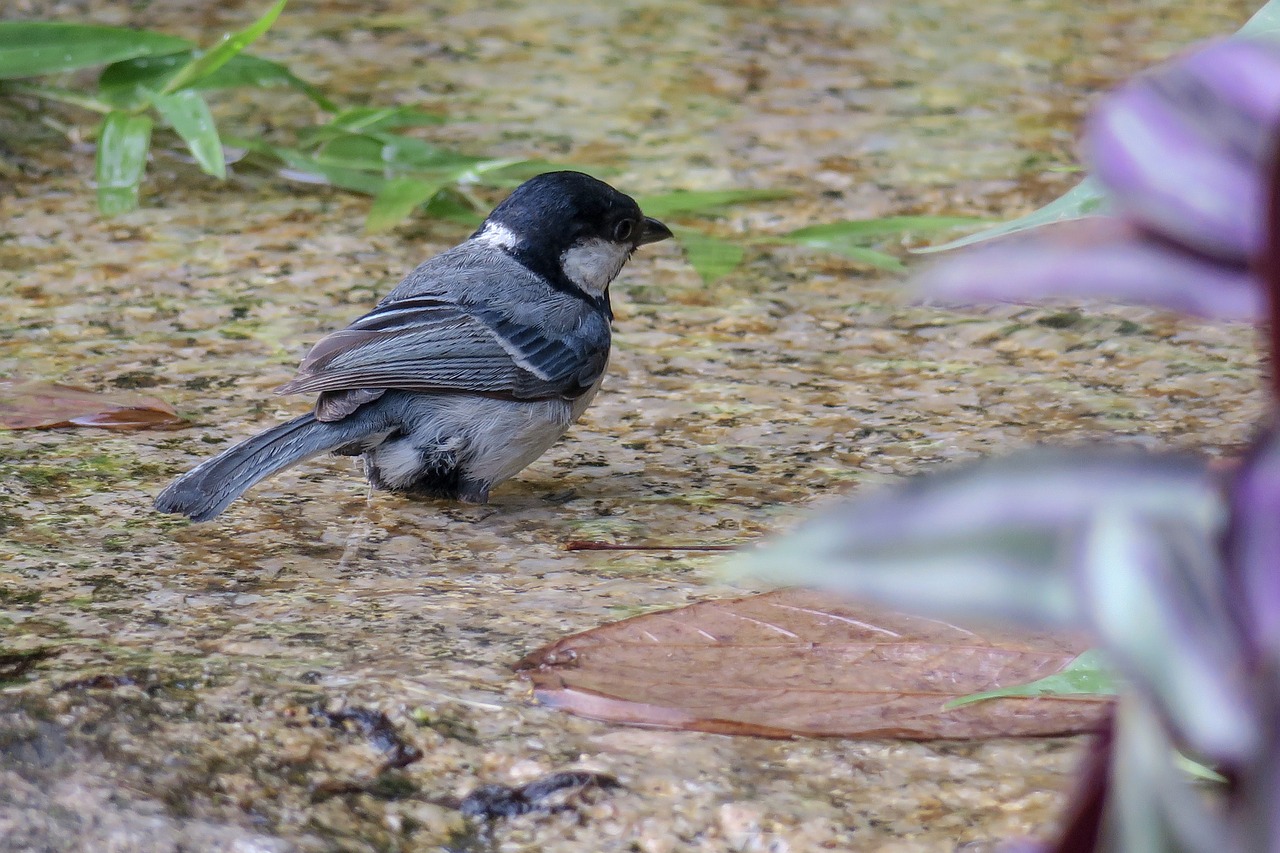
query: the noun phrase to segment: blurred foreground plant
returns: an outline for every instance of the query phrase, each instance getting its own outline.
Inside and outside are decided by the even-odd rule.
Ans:
[[[839,507],[738,563],[738,570],[875,598],[895,607],[936,616],[1019,620],[1032,626],[1088,627],[1122,680],[1115,720],[1094,747],[1054,851],[1192,851],[1238,853],[1280,850],[1280,433],[1277,429],[1280,283],[1280,43],[1237,40],[1216,44],[1135,80],[1102,102],[1088,128],[1088,149],[1096,175],[1114,204],[1116,216],[1046,229],[968,253],[925,273],[919,282],[925,295],[954,301],[1092,296],[1137,300],[1211,317],[1270,319],[1272,409],[1247,455],[1230,477],[1214,477],[1197,458],[1102,448],[1032,452],[930,477]],[[1227,780],[1209,798],[1174,768],[1175,749],[1215,765]]]

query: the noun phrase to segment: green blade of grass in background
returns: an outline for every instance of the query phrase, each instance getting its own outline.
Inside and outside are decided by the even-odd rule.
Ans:
[[[202,171],[220,179],[226,179],[225,159],[217,128],[207,104],[202,96],[194,90],[187,89],[170,94],[153,94],[152,102],[158,112],[184,141]]]
[[[1031,213],[943,244],[915,249],[916,254],[946,251],[1036,228],[1053,223],[1069,221],[1095,215],[1105,215],[1110,211],[1102,186],[1093,177],[1086,177],[1074,188],[1048,204]]]
[[[226,34],[220,42],[206,51],[194,54],[192,60],[182,67],[168,80],[161,92],[168,94],[190,86],[208,77],[228,63],[267,31],[283,11],[288,0],[277,0],[267,12],[248,27],[234,34]]]
[[[688,261],[706,285],[711,284],[727,275],[739,266],[745,254],[745,250],[740,245],[715,238],[689,228],[674,226],[672,230]]]
[[[761,238],[760,242],[793,244],[840,255],[885,271],[901,272],[906,269],[904,264],[893,255],[871,248],[866,244],[877,240],[917,233],[950,229],[978,224],[984,220],[967,217],[896,216],[873,219],[843,221],[801,228],[786,234]]]
[[[409,216],[418,206],[430,202],[444,187],[444,183],[409,177],[402,177],[386,181],[374,198],[373,203],[366,218],[365,229],[371,233],[389,230]]]
[[[972,694],[952,700],[944,705],[944,709],[950,709],[985,700],[1009,697],[1080,695],[1114,695],[1118,693],[1118,685],[1112,669],[1106,663],[1100,652],[1096,650],[1087,650],[1079,655],[1060,671],[1044,678],[1029,683]]]
[[[97,112],[105,115],[113,110],[113,105],[102,100],[63,88],[16,81],[0,81],[0,93],[8,93],[33,96],[66,104]]]
[[[259,140],[235,137],[225,139],[227,145],[245,149],[265,158],[286,164],[287,168],[279,171],[283,177],[305,183],[327,185],[375,196],[386,181],[380,174],[372,174],[366,171],[334,166],[319,162],[305,152],[284,146],[277,146]]]
[[[820,241],[795,241],[800,245],[826,252],[839,255],[849,259],[884,271],[897,273],[906,272],[906,267],[901,260],[890,254],[866,247],[849,245],[837,242],[828,243]]]
[[[340,108],[318,88],[298,77],[284,65],[249,54],[242,53],[233,57],[219,68],[191,84],[188,88],[207,90],[235,88],[254,88],[287,87],[302,93],[326,112],[337,112]],[[166,55],[141,57],[115,62],[104,69],[99,79],[99,87],[105,96],[127,96],[138,88],[160,90],[172,75],[193,61],[193,54],[190,50]]]
[[[189,41],[159,33],[120,27],[98,26],[56,22],[0,21],[0,79],[38,76],[106,64],[131,58],[177,52],[191,48]]]
[[[832,242],[837,241],[867,241],[889,237],[895,237],[912,232],[927,232],[951,229],[982,224],[985,220],[970,217],[898,216],[873,219],[853,220],[824,224],[802,228],[783,235],[786,240],[799,242],[816,241]]]
[[[390,131],[408,127],[433,126],[445,123],[445,116],[408,106],[380,108],[362,106],[343,109],[334,116],[328,126],[352,132]]]
[[[637,197],[637,201],[645,215],[660,218],[686,213],[694,213],[747,202],[772,200],[791,196],[790,192],[783,190],[749,190],[681,191]]]
[[[471,204],[466,197],[455,188],[446,187],[426,204],[426,212],[432,218],[445,220],[472,228],[478,227],[485,217]]]
[[[96,172],[98,206],[101,213],[108,216],[135,209],[138,205],[139,185],[144,172],[149,148],[152,120],[146,115],[134,115],[114,110],[106,116],[101,124],[97,141]]]

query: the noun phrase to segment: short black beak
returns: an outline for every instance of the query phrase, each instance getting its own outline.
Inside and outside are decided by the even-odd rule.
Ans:
[[[643,245],[657,242],[668,239],[673,237],[673,233],[666,225],[659,221],[649,217],[645,217],[643,229],[637,245]]]

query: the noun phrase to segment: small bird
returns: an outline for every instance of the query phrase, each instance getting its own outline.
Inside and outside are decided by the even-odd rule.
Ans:
[[[637,247],[672,237],[668,226],[644,215],[634,199],[583,173],[564,171],[539,175],[517,187],[467,240],[421,264],[371,311],[348,326],[319,340],[303,360],[294,379],[277,389],[278,393],[317,393],[314,410],[245,440],[176,479],[155,500],[156,509],[204,521],[214,517],[254,484],[292,465],[325,452],[363,457],[367,478],[376,489],[485,504],[493,487],[512,477],[544,453],[580,417],[600,388],[610,351],[612,314],[608,287]]]

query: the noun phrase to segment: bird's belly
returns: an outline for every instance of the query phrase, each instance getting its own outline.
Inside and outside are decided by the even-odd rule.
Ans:
[[[367,454],[370,477],[381,487],[397,490],[434,492],[452,496],[448,485],[461,479],[491,486],[512,478],[544,453],[584,411],[600,387],[600,381],[575,400],[515,401],[466,395],[406,394],[399,432]]]
[[[567,431],[586,409],[598,391],[603,377],[574,401],[555,400],[517,403],[497,400],[509,408],[494,412],[494,429],[487,431],[464,471],[470,478],[495,485],[514,476],[538,458]]]

